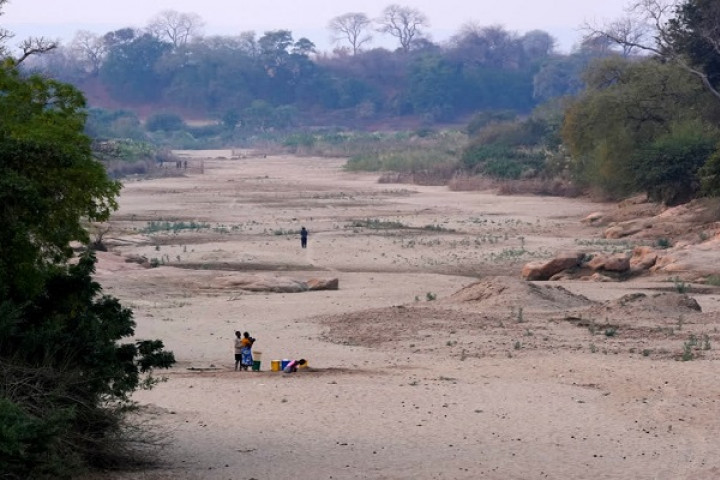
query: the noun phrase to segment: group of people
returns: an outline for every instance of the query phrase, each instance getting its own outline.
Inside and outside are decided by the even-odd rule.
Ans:
[[[235,355],[235,371],[248,370],[252,368],[254,362],[252,354],[252,347],[256,339],[250,336],[249,332],[245,332],[235,331],[234,347]],[[297,371],[299,367],[308,364],[305,359],[291,360],[282,371],[285,373],[293,373]]]
[[[255,338],[251,337],[247,331],[241,334],[239,330],[235,332],[236,337],[234,341],[235,357],[235,371],[251,369],[253,365],[252,346],[255,341]]]

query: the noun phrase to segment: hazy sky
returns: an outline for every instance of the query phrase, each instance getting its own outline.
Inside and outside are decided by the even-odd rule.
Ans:
[[[349,12],[362,12],[373,18],[379,16],[384,7],[392,3],[417,8],[427,16],[430,22],[429,34],[433,40],[442,42],[470,21],[482,26],[501,25],[507,29],[521,34],[534,29],[545,30],[556,38],[561,50],[566,51],[579,40],[581,35],[576,29],[585,21],[601,21],[621,17],[629,0],[407,0],[403,1],[371,0],[101,0],[10,0],[0,18],[0,25],[16,33],[18,39],[30,35],[69,40],[79,28],[101,34],[123,27],[144,27],[150,18],[162,10],[168,9],[199,14],[206,23],[205,34],[235,34],[245,31],[255,31],[260,35],[267,30],[287,29],[292,31],[294,38],[307,37],[322,50],[331,50],[327,23],[331,18]],[[388,46],[389,40],[383,40],[378,33],[374,46]]]

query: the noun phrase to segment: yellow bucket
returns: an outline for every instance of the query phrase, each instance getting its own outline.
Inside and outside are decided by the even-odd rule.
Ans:
[[[271,360],[271,371],[277,372],[281,370],[281,361],[279,360]]]

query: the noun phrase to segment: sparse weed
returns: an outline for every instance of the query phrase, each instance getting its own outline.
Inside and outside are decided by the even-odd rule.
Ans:
[[[181,222],[159,221],[151,221],[147,223],[146,227],[140,230],[141,233],[147,233],[170,232],[176,233],[182,230],[198,230],[208,228],[211,226],[206,223],[200,223],[193,221],[189,222],[179,221]]]
[[[378,219],[372,219],[368,218],[363,220],[356,220],[350,223],[350,228],[357,228],[380,229],[395,229],[408,228],[408,226],[400,222],[394,221],[385,221]]]
[[[661,237],[657,239],[655,243],[656,247],[663,249],[666,249],[672,247],[671,242],[668,238],[664,237]]]
[[[689,292],[690,288],[690,285],[683,281],[678,277],[676,277],[672,280],[674,284],[674,286],[676,291],[681,294],[685,294]]]
[[[426,295],[426,300],[428,301],[432,301],[436,300],[437,296],[436,294],[431,292],[427,292]]]
[[[692,350],[692,346],[689,342],[685,342],[683,345],[682,361],[689,361],[694,359],[694,355]]]

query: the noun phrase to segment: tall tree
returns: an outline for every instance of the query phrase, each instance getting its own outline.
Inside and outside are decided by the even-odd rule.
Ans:
[[[173,10],[164,10],[151,19],[147,27],[148,31],[161,40],[170,42],[176,48],[184,46],[192,39],[201,35],[204,23],[201,17],[195,13],[184,13]]]
[[[108,51],[108,47],[103,38],[87,30],[80,30],[75,35],[70,45],[70,50],[87,73],[93,76],[97,76]]]
[[[399,41],[401,50],[408,53],[412,47],[413,41],[422,37],[423,33],[422,28],[430,26],[428,20],[425,14],[414,8],[392,4],[384,9],[381,17],[376,20],[379,26],[378,31],[393,36]]]
[[[75,87],[38,75],[22,75],[11,58],[0,58],[0,263],[0,451],[0,470],[7,478],[71,478],[79,467],[121,451],[124,414],[134,407],[129,395],[144,384],[144,375],[157,367],[169,367],[175,361],[172,353],[164,351],[160,340],[132,340],[121,344],[135,334],[132,313],[112,297],[102,295],[100,285],[92,280],[95,260],[90,252],[73,262],[72,242],[88,243],[85,222],[104,221],[115,207],[120,185],[109,179],[102,164],[93,158],[88,137],[83,133],[86,105],[83,96]]]
[[[715,0],[634,0],[630,5],[628,18],[613,21],[601,26],[586,24],[584,28],[590,38],[602,38],[621,46],[626,53],[634,49],[655,55],[682,68],[696,77],[713,96],[720,100],[720,86],[717,82],[720,78],[716,72],[720,64],[716,59],[720,54],[720,5]]]
[[[720,2],[708,0],[688,0],[677,8],[675,17],[669,21],[669,46],[680,54],[688,58],[689,64],[693,65],[707,86],[715,91],[720,91]]]
[[[4,28],[0,27],[0,58],[5,59],[9,59],[16,64],[20,64],[29,57],[33,55],[50,51],[58,47],[58,42],[42,36],[38,37],[34,36],[22,40],[19,46],[21,50],[21,56],[10,58],[10,53],[6,43],[10,39],[14,38],[14,34],[10,31]],[[3,9],[9,0],[0,0],[0,17],[4,14]]]
[[[685,169],[693,177],[704,159],[692,154],[705,150],[717,133],[708,127],[717,121],[718,110],[716,102],[707,101],[712,98],[689,73],[672,65],[649,59],[643,61],[629,60],[616,56],[597,61],[586,71],[584,81],[587,87],[570,106],[566,112],[562,133],[563,139],[571,154],[577,179],[616,195],[621,195],[644,190],[651,193],[668,186],[657,182],[654,188],[645,181],[652,168],[655,179],[667,181],[678,171]],[[662,200],[673,201],[670,196],[679,198],[693,191],[678,192],[673,186],[664,191]],[[686,132],[707,130],[707,135],[693,136]],[[658,154],[665,146],[672,155]],[[692,182],[683,181],[680,186],[690,186]]]
[[[163,89],[167,84],[167,78],[157,68],[160,59],[172,49],[171,44],[162,41],[147,33],[128,41],[115,44],[109,51],[108,56],[100,71],[100,77],[109,88],[111,94],[116,98],[131,102],[146,101],[155,101],[159,99]]]
[[[352,54],[356,55],[361,48],[372,40],[372,35],[368,32],[372,21],[363,13],[347,13],[334,18],[329,22],[328,27],[333,34],[332,41],[336,43],[347,42],[352,50]]]

